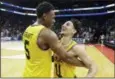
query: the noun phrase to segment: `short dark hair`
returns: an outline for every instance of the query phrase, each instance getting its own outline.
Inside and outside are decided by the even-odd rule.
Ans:
[[[73,24],[75,29],[79,32],[80,30],[80,28],[82,24],[78,19],[71,19],[71,21]]]
[[[52,10],[54,10],[54,6],[50,3],[45,1],[45,2],[40,3],[37,7],[36,9],[37,17],[40,18],[44,15],[43,14],[48,12]]]

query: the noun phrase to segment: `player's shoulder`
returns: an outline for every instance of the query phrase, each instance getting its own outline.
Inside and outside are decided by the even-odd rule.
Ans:
[[[72,51],[76,51],[78,49],[78,45],[76,44],[72,47]]]
[[[86,49],[86,45],[84,44],[80,44],[75,41],[74,40],[75,44],[73,48],[76,49],[76,48],[79,49]]]
[[[56,33],[52,31],[52,30],[48,28],[44,28],[41,33],[42,36],[47,39],[50,38],[57,38],[57,37]]]
[[[81,46],[79,44],[75,44],[72,48],[73,53],[74,52],[78,52],[78,54],[81,49]]]
[[[79,52],[81,51],[85,51],[85,45],[84,45],[77,44],[73,46],[72,50],[75,52],[81,53]]]

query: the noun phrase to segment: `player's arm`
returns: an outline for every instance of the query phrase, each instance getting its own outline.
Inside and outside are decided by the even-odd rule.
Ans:
[[[83,62],[81,60],[77,59],[77,57],[75,55],[71,54],[69,54],[69,56],[73,55],[72,56],[74,59],[80,61],[76,63],[78,64],[75,63],[71,65],[74,65],[78,67],[86,67],[87,68]],[[63,60],[56,54],[53,55],[55,61],[60,62]],[[73,62],[73,59],[72,60]],[[71,61],[71,60],[70,59],[70,61]]]
[[[59,41],[57,36],[54,32],[49,29],[44,29],[42,32],[42,37],[44,41],[48,44],[53,51],[55,53],[64,61],[66,62],[74,65],[81,64],[81,62],[77,59],[75,57],[69,56],[67,52]]]
[[[92,60],[87,54],[85,50],[81,50],[81,48],[76,45],[76,46],[73,47],[73,51],[75,55],[76,54],[86,66],[89,70],[87,76],[88,77],[94,77],[97,71],[97,67],[95,63],[94,64],[94,60],[93,62]]]

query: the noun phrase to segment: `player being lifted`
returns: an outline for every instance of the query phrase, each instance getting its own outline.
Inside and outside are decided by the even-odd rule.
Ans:
[[[78,33],[76,32],[79,31],[79,28],[81,24],[81,23],[80,21],[76,19],[71,19],[73,20],[67,21],[62,25],[61,31],[60,35],[61,33],[61,40],[60,38],[62,45],[63,43],[64,48],[69,52],[66,52],[70,54],[70,55],[80,59],[89,70],[89,72],[88,72],[86,77],[94,77],[97,71],[97,69],[96,65],[87,54],[86,51],[80,48],[75,41],[72,40],[72,36],[73,38],[74,34]],[[62,77],[64,78],[67,77],[65,78],[69,77],[73,78],[77,76],[75,74],[76,66],[74,66],[70,64],[63,62],[64,61],[60,59],[62,58],[57,57],[59,56],[55,54],[54,55],[55,58],[53,59],[58,60],[54,62],[55,66],[54,64],[55,67],[54,72],[54,76],[57,77]]]

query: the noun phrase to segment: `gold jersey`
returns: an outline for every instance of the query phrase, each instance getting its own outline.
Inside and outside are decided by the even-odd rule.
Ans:
[[[75,73],[75,68],[77,67],[70,64],[63,62],[64,61],[59,62],[55,61],[54,63],[55,67],[54,72],[54,77],[59,77],[66,78],[64,77],[69,78],[69,77],[72,78],[76,76]],[[67,46],[66,50],[68,51],[72,49],[72,47],[76,45],[77,43],[75,41],[71,41],[73,42]]]
[[[25,31],[23,35],[24,49],[25,47],[26,62],[24,72],[23,77],[51,77],[51,51],[50,49],[46,50],[44,50],[40,49],[38,45],[37,44],[37,39],[40,37],[38,37],[41,31],[41,30],[45,28],[43,25],[32,25],[28,27]]]

